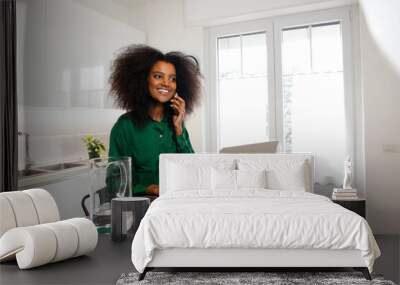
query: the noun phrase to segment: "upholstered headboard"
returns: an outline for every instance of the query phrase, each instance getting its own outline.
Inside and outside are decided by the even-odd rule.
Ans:
[[[225,169],[240,169],[241,166],[251,170],[253,166],[260,164],[265,165],[272,170],[276,166],[285,166],[303,163],[305,171],[304,172],[306,184],[306,191],[313,192],[314,176],[314,162],[313,155],[309,153],[294,153],[292,154],[161,154],[159,162],[159,175],[160,195],[165,194],[168,190],[167,185],[171,184],[169,179],[176,179],[177,175],[171,175],[171,166],[179,165],[185,168],[194,167],[213,167]]]

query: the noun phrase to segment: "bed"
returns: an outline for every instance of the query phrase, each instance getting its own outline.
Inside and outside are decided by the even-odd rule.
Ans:
[[[232,267],[242,271],[246,268],[287,267],[350,267],[361,270],[366,278],[370,280],[374,261],[381,254],[366,220],[358,215],[332,202],[329,198],[313,194],[314,170],[314,163],[312,154],[161,154],[160,159],[160,197],[153,202],[142,221],[132,243],[132,261],[135,267],[141,274],[139,279],[143,279],[147,271],[160,267],[208,267]]]

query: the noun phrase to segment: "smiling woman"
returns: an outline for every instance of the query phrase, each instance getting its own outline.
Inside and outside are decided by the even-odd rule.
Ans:
[[[117,157],[128,156],[132,157],[133,195],[158,195],[159,191],[158,183],[159,179],[158,163],[160,153],[194,153],[188,133],[184,125],[185,114],[192,112],[195,104],[199,102],[200,97],[201,75],[196,58],[179,52],[171,52],[164,54],[158,50],[145,45],[135,45],[127,48],[115,58],[110,79],[111,93],[115,98],[118,106],[127,111],[117,121],[111,131],[110,139],[109,156]]]

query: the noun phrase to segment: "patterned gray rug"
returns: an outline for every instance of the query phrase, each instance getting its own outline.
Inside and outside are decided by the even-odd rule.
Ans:
[[[253,284],[282,285],[313,284],[344,285],[362,284],[375,285],[396,285],[392,281],[386,280],[380,275],[372,275],[373,281],[366,280],[360,272],[148,272],[144,280],[138,282],[138,273],[134,273],[122,274],[115,285],[154,284],[160,285],[167,284],[177,285],[192,284],[211,284],[215,285],[220,284],[224,285],[241,284]]]

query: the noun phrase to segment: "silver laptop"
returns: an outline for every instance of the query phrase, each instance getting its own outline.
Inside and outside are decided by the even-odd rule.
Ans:
[[[267,142],[253,144],[249,144],[236,146],[222,148],[219,153],[233,153],[231,154],[240,153],[276,153],[278,144],[279,144],[279,141],[271,141]]]

